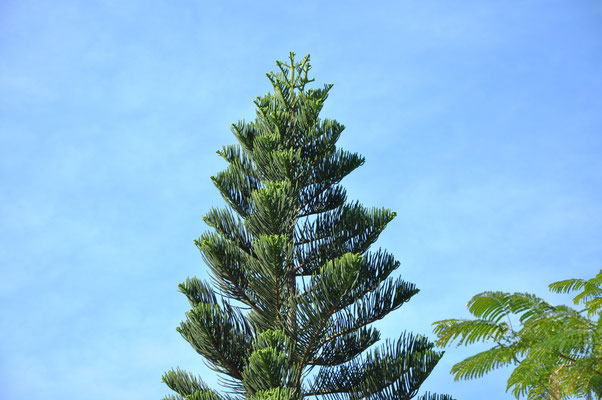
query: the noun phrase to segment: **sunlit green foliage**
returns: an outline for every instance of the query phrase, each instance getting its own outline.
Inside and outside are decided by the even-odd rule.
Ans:
[[[518,398],[525,395],[528,399],[565,399],[572,396],[598,399],[602,398],[602,323],[600,317],[602,306],[602,270],[593,279],[571,279],[553,283],[549,286],[551,291],[558,293],[578,291],[573,302],[579,309],[563,306],[553,306],[534,295],[522,293],[484,292],[473,297],[468,304],[468,310],[476,319],[451,319],[434,322],[434,331],[438,338],[438,346],[446,346],[455,341],[459,345],[468,345],[479,342],[493,343],[493,347],[468,358],[453,366],[451,372],[456,380],[478,378],[495,369],[504,366],[516,366],[507,381],[507,388]]]

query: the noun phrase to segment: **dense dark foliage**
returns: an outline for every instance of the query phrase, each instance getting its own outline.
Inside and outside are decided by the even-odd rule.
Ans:
[[[320,397],[328,399],[408,399],[414,396],[441,356],[425,337],[404,333],[398,340],[370,349],[380,338],[380,333],[370,325],[398,308],[419,291],[414,285],[391,275],[400,264],[385,250],[368,251],[395,214],[385,208],[367,208],[356,202],[349,202],[340,180],[365,162],[363,156],[336,148],[336,143],[345,127],[334,120],[320,119],[319,115],[332,85],[317,89],[308,89],[309,55],[297,63],[291,53],[289,63],[277,62],[279,72],[267,74],[275,92],[256,99],[257,117],[253,122],[239,122],[231,127],[238,144],[223,147],[218,153],[229,163],[227,169],[211,178],[226,202],[228,207],[210,210],[204,220],[214,231],[204,233],[196,242],[212,273],[213,286],[192,277],[179,286],[193,306],[177,330],[223,379],[229,394],[221,394],[209,388],[199,379],[177,368],[164,374],[163,381],[178,394],[165,399],[301,399],[307,397]],[[449,397],[426,394],[421,399],[445,399]]]

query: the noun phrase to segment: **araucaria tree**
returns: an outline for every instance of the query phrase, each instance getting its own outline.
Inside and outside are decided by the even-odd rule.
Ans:
[[[370,251],[371,246],[396,214],[386,209],[365,207],[358,203],[348,201],[340,180],[365,162],[363,156],[336,148],[336,143],[345,127],[334,120],[318,118],[332,85],[317,89],[308,89],[309,55],[296,63],[292,52],[288,63],[276,62],[280,72],[267,74],[275,92],[256,99],[257,117],[253,122],[238,122],[231,127],[238,144],[225,146],[218,152],[230,165],[211,179],[227,203],[227,207],[210,210],[204,219],[213,230],[202,235],[196,243],[211,271],[213,286],[191,277],[178,286],[192,307],[177,330],[221,377],[227,395],[211,389],[200,379],[177,368],[164,373],[163,380],[178,395],[168,395],[166,399],[214,400],[219,399],[272,399],[293,400],[316,397],[330,399],[408,399],[414,396],[442,355],[425,337],[403,333],[400,338],[375,349],[368,349],[380,339],[380,332],[370,325],[400,307],[419,291],[414,285],[391,275],[400,264],[385,250]],[[445,399],[449,397],[426,394],[421,399]]]

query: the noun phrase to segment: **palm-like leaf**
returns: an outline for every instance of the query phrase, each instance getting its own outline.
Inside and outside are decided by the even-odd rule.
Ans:
[[[537,296],[523,293],[485,292],[474,296],[468,304],[469,310],[477,319],[451,319],[434,322],[434,331],[438,338],[438,345],[447,346],[454,342],[467,345],[479,342],[494,342],[494,347],[470,357],[453,366],[451,372],[457,380],[478,378],[497,368],[512,364],[516,365],[508,380],[507,390],[511,390],[516,397],[526,396],[530,399],[567,399],[572,396],[591,396],[601,399],[602,365],[602,327],[599,316],[599,305],[602,295],[602,272],[594,278],[589,280],[573,279],[557,282],[550,285],[552,291],[562,293],[581,290],[575,298],[575,304],[585,303],[587,316],[567,306],[552,306]],[[590,319],[597,315],[598,321]],[[512,326],[512,320],[517,324]]]
[[[602,308],[602,269],[594,278],[588,280],[580,279],[570,279],[553,283],[549,285],[550,290],[557,293],[567,293],[578,290],[582,290],[574,298],[574,305],[584,304],[588,311],[588,316],[591,317],[599,313]]]
[[[516,350],[511,347],[496,347],[492,349],[478,353],[454,365],[451,370],[455,380],[479,378],[496,369],[513,364],[516,356]]]
[[[484,319],[469,320],[463,319],[450,319],[435,322],[434,333],[438,336],[437,345],[443,347],[458,339],[458,345],[468,345],[480,342],[487,342],[491,340],[498,341],[502,340],[508,333],[509,329],[507,323],[497,323]]]

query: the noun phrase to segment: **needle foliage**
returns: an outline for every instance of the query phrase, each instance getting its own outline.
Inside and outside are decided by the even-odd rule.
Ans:
[[[338,121],[318,118],[332,85],[311,89],[309,55],[297,62],[292,52],[287,62],[277,62],[278,70],[267,74],[274,91],[255,100],[256,116],[254,121],[233,123],[232,131],[238,143],[225,146],[217,153],[229,163],[225,170],[212,177],[227,206],[210,210],[203,220],[212,228],[195,241],[210,270],[212,284],[193,277],[178,286],[192,306],[178,329],[181,335],[222,379],[222,389],[210,388],[198,377],[176,368],[164,373],[163,380],[175,393],[164,399],[215,400],[219,399],[292,400],[307,398],[342,399],[411,399],[442,356],[425,337],[404,332],[396,341],[388,341],[379,347],[380,332],[370,325],[397,309],[419,291],[414,285],[392,275],[400,263],[386,250],[370,248],[396,213],[383,208],[369,208],[348,199],[340,180],[364,163],[364,157],[335,146],[344,128]],[[450,397],[426,393],[419,398],[425,400],[444,400]]]

